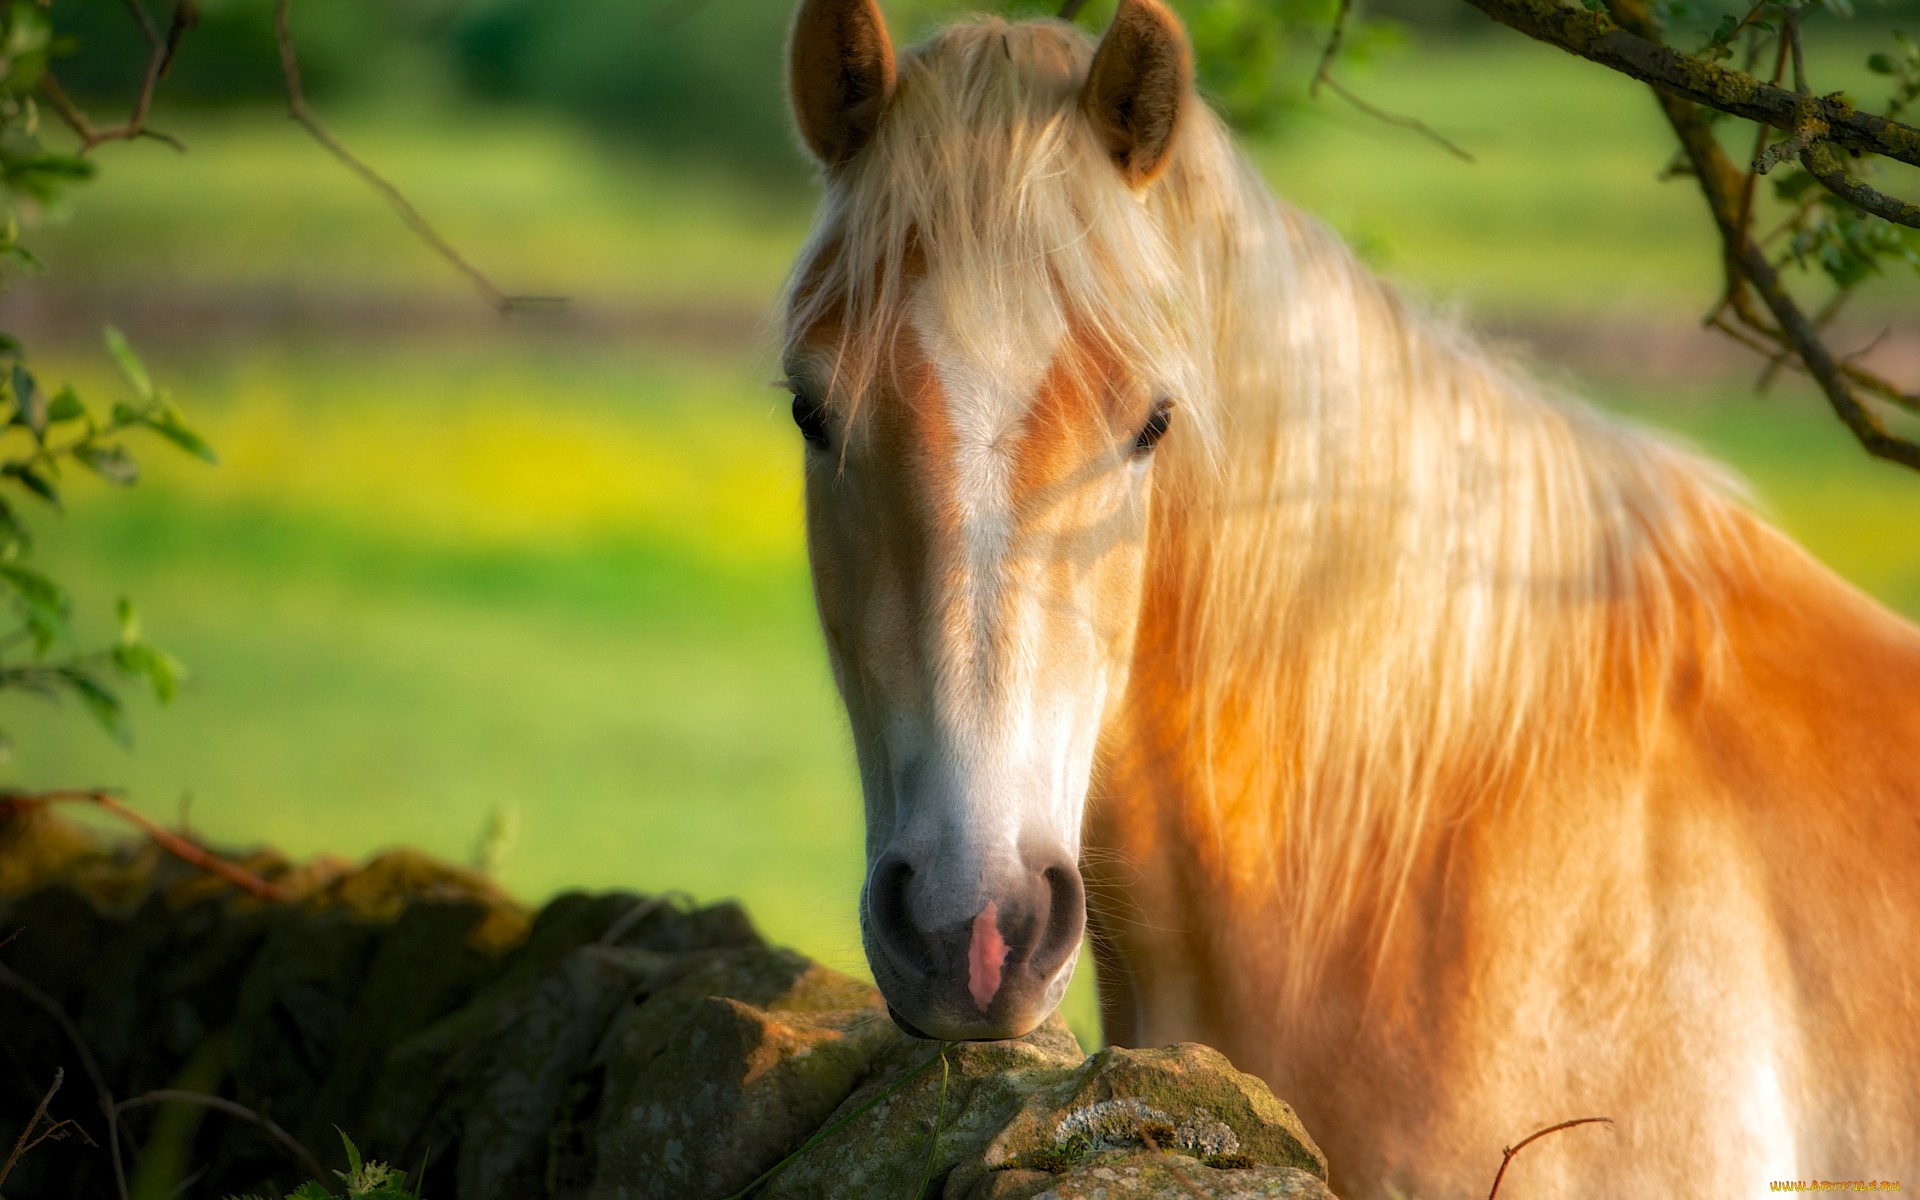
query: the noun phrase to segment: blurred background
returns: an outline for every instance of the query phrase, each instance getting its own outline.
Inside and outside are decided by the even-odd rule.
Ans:
[[[217,467],[155,452],[132,492],[74,479],[64,512],[36,514],[37,560],[79,597],[78,628],[106,641],[118,594],[139,601],[147,634],[192,671],[174,704],[132,699],[133,744],[124,748],[74,712],[8,692],[0,721],[17,741],[8,786],[120,785],[141,812],[223,844],[360,855],[399,842],[486,867],[529,902],[575,886],[741,897],[768,935],[863,975],[854,911],[861,871],[860,808],[847,739],[815,627],[800,534],[799,449],[775,375],[773,303],[818,194],[780,99],[785,0],[336,0],[296,4],[293,24],[312,101],[342,140],[399,186],[452,243],[505,290],[568,296],[567,313],[502,320],[284,113],[269,0],[204,0],[152,116],[187,152],[151,140],[98,147],[99,178],[41,213],[24,237],[47,266],[0,297],[0,325],[28,341],[41,379],[109,397],[119,386],[100,328],[121,327],[222,459]],[[1204,0],[1184,4],[1202,59],[1259,57],[1260,73],[1204,77],[1278,192],[1341,229],[1381,269],[1496,336],[1530,345],[1544,375],[1725,459],[1752,481],[1755,502],[1842,574],[1908,615],[1920,615],[1920,476],[1868,459],[1805,383],[1788,375],[1757,397],[1760,360],[1698,327],[1717,290],[1716,242],[1690,183],[1659,181],[1672,141],[1644,88],[1492,25],[1461,3],[1379,4],[1404,32],[1374,36],[1340,78],[1375,105],[1419,117],[1473,154],[1473,164],[1330,97],[1305,99],[1317,43],[1249,44]],[[119,4],[54,6],[81,50],[57,65],[63,86],[103,124],[130,99],[144,50]],[[1841,347],[1875,339],[1874,363],[1911,386],[1920,380],[1912,279],[1870,284],[1851,309]],[[1823,45],[1822,77],[1874,90],[1857,65],[1878,30],[1915,14],[1898,3],[1863,12],[1864,29]],[[961,5],[889,3],[897,41],[920,35]],[[1095,1031],[1083,986],[1071,1011],[1084,1038]],[[1091,3],[1082,23],[1103,25],[1112,4]]]

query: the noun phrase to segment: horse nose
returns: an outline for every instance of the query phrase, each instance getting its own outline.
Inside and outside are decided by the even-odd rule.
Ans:
[[[1076,865],[1060,856],[1037,867],[1027,865],[992,887],[943,887],[938,864],[919,870],[902,855],[888,854],[870,876],[868,909],[875,973],[899,1023],[911,1034],[951,1038],[988,1039],[1023,1035],[1045,1018],[1061,994],[1055,982],[1078,950],[1085,923],[1084,886]]]

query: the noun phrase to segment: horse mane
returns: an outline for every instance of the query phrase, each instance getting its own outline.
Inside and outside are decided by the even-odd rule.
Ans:
[[[833,318],[843,335],[830,372],[847,421],[887,361],[919,288],[959,289],[966,303],[1011,315],[1053,311],[1181,406],[1155,468],[1147,609],[1134,677],[1156,674],[1169,701],[1156,717],[1188,745],[1214,836],[1251,885],[1279,888],[1295,987],[1308,988],[1337,930],[1357,919],[1375,922],[1383,948],[1416,862],[1470,809],[1601,770],[1628,782],[1642,764],[1676,674],[1713,670],[1716,597],[1740,552],[1740,514],[1725,476],[1686,453],[1570,400],[1374,277],[1326,227],[1277,201],[1206,106],[1190,102],[1167,173],[1142,194],[1127,188],[1077,106],[1094,43],[1067,23],[984,20],[946,30],[903,56],[895,94],[871,146],[829,175],[823,215],[788,289],[790,338]]]

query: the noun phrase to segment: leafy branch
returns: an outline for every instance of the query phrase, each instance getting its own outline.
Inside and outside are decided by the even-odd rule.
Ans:
[[[1920,413],[1920,398],[1833,351],[1823,331],[1858,285],[1896,263],[1920,270],[1920,243],[1904,230],[1920,227],[1920,206],[1887,194],[1845,167],[1848,156],[1870,170],[1876,157],[1920,167],[1920,130],[1900,119],[1920,94],[1920,46],[1902,33],[1893,34],[1894,52],[1876,52],[1866,62],[1871,71],[1894,80],[1895,90],[1881,112],[1865,111],[1844,93],[1815,94],[1809,85],[1802,45],[1804,18],[1820,9],[1847,11],[1834,0],[1754,0],[1743,16],[1725,15],[1699,50],[1690,52],[1671,45],[1671,28],[1684,6],[1643,0],[1580,0],[1579,8],[1557,0],[1464,0],[1498,22],[1650,85],[1680,147],[1678,174],[1694,178],[1721,242],[1724,292],[1705,322],[1769,357],[1766,380],[1781,366],[1797,367],[1813,378],[1833,410],[1869,454],[1920,471],[1920,444],[1891,430],[1879,405]],[[1773,181],[1774,197],[1789,208],[1786,217],[1770,234],[1756,234],[1758,180],[1788,162],[1802,169]],[[1733,163],[1714,126],[1729,115],[1755,123],[1754,152],[1744,168]],[[1810,316],[1788,283],[1788,271],[1819,272],[1833,290],[1816,313]],[[1742,38],[1746,42],[1745,69],[1730,64]]]
[[[118,637],[109,647],[74,652],[73,599],[64,587],[27,562],[34,542],[21,510],[30,503],[59,509],[64,475],[78,469],[117,487],[131,486],[139,477],[139,466],[127,447],[127,434],[147,433],[207,463],[217,461],[211,448],[185,421],[165,390],[155,386],[144,365],[118,330],[108,328],[105,342],[133,395],[98,415],[70,385],[49,394],[19,355],[17,344],[0,349],[0,412],[6,419],[0,427],[0,592],[12,611],[16,624],[0,633],[0,690],[17,689],[52,698],[71,695],[108,731],[124,741],[129,735],[123,703],[113,684],[116,678],[144,681],[162,703],[173,698],[184,672],[177,660],[143,638],[138,614],[128,599],[118,601]]]

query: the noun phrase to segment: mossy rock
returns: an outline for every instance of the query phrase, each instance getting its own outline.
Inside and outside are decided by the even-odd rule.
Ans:
[[[1059,1082],[1034,1091],[983,1150],[979,1162],[959,1169],[949,1186],[964,1196],[992,1171],[1037,1169],[1058,1175],[1147,1150],[1183,1158],[1196,1168],[1227,1169],[1271,1166],[1300,1171],[1325,1181],[1325,1159],[1291,1108],[1276,1098],[1261,1080],[1238,1071],[1217,1051],[1199,1044],[1185,1043],[1157,1049],[1107,1049],[1095,1054]]]
[[[963,1195],[950,1186],[944,1195],[948,1200],[1189,1200],[1196,1195],[1211,1200],[1336,1200],[1320,1177],[1293,1167],[1263,1166],[1224,1169],[1207,1167],[1182,1154],[1148,1151],[1094,1164],[1086,1164],[1060,1174],[1034,1169],[1014,1169],[992,1172]]]
[[[763,1192],[767,1200],[816,1200],[860,1196],[916,1196],[923,1176],[936,1182],[929,1195],[942,1195],[939,1182],[977,1163],[982,1150],[1034,1093],[1065,1080],[1084,1059],[1084,1053],[1064,1021],[1056,1015],[1023,1039],[959,1044],[946,1051],[944,1069],[935,1059],[941,1045],[890,1032],[891,1048],[877,1058],[868,1076],[826,1121],[827,1125],[858,1112],[847,1125],[776,1177]],[[874,1103],[875,1098],[916,1070],[910,1080]]]

